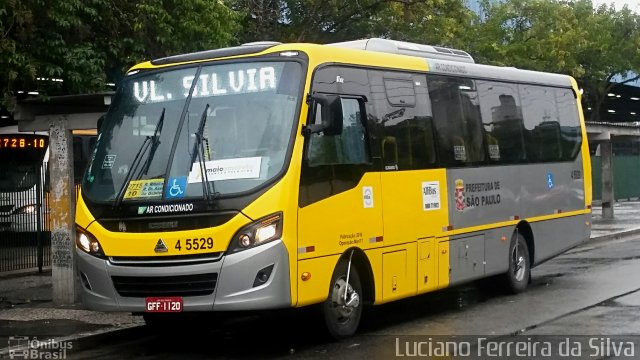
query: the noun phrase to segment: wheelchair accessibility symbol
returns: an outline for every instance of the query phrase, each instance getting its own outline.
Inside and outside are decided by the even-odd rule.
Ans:
[[[177,198],[182,198],[185,196],[185,192],[187,187],[187,177],[185,176],[180,177],[170,178],[167,187],[165,195],[166,199]]]

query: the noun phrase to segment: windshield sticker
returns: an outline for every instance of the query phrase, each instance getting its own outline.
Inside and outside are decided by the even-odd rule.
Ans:
[[[180,177],[174,177],[170,178],[168,184],[167,188],[165,192],[165,197],[168,199],[177,198],[181,198],[185,197],[185,194],[187,186],[187,176],[182,176]]]
[[[109,169],[113,168],[117,155],[106,155],[103,161],[102,165],[102,169]]]
[[[436,210],[440,209],[440,189],[438,181],[433,181],[431,182],[422,182],[422,190],[423,210],[426,211]]]
[[[131,199],[154,198],[158,198],[162,196],[162,190],[164,183],[164,179],[148,179],[146,180],[134,180],[129,182],[127,189],[124,196],[124,199]]]
[[[206,169],[206,180],[211,181],[239,179],[246,179],[259,178],[262,159],[261,157],[249,157],[247,158],[242,158],[218,160],[207,161],[203,164]],[[203,178],[200,163],[198,162],[192,164],[192,169],[189,174],[188,183],[198,183],[203,182]]]

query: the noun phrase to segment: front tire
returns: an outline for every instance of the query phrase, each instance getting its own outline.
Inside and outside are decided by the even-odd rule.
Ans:
[[[347,285],[347,274],[349,262],[345,259],[341,259],[336,266],[333,274],[328,298],[322,305],[322,311],[326,326],[329,333],[334,339],[340,339],[352,336],[356,332],[360,322],[363,307],[362,300],[362,287],[359,275],[357,270],[352,262]],[[345,289],[346,291],[346,301],[345,298]]]
[[[523,236],[516,231],[512,239],[509,251],[509,268],[505,278],[506,287],[509,292],[515,294],[523,292],[527,287],[530,280],[531,273],[530,275],[531,266],[528,247]]]

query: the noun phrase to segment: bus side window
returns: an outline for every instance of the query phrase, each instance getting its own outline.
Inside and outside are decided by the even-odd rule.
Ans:
[[[474,81],[461,78],[436,75],[428,75],[427,79],[435,127],[438,137],[440,163],[444,166],[465,166],[477,163],[483,163],[485,159],[484,143],[477,92]]]
[[[519,163],[525,160],[525,147],[523,118],[517,86],[516,84],[477,80],[477,85],[481,112],[490,163]]]
[[[382,141],[382,147],[385,170],[407,170],[431,168],[435,166],[435,150],[433,124],[426,86],[426,79],[424,75],[393,73],[384,73],[384,85],[386,92],[386,99],[376,99],[376,107],[380,115],[384,133]],[[396,77],[389,80],[388,76]],[[402,80],[395,78],[402,76]]]
[[[333,135],[327,135],[322,132],[310,135],[308,153],[308,163],[310,167],[325,165],[364,164],[369,163],[369,158],[367,153],[366,138],[366,134],[364,124],[362,100],[353,98],[341,98],[343,117],[343,126],[341,134]],[[316,110],[315,124],[321,124],[322,108],[318,104]]]
[[[525,129],[525,142],[528,162],[540,162],[559,161],[562,157],[562,150],[560,128],[555,98],[555,89],[551,88],[534,85],[519,85],[519,90],[523,106],[523,110]]]
[[[556,93],[556,99],[561,129],[562,156],[563,160],[572,160],[578,155],[582,141],[582,137],[577,106],[576,97],[571,89],[555,89]]]

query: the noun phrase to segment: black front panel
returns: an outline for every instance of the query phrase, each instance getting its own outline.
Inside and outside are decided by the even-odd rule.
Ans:
[[[218,273],[209,273],[207,274],[201,274],[177,276],[147,277],[137,276],[138,277],[118,276],[112,276],[112,280],[115,288],[119,295],[125,297],[145,297],[168,296],[203,296],[212,294],[216,285]]]
[[[174,215],[169,218],[165,216],[141,217],[117,218],[102,219],[98,221],[104,228],[110,231],[115,232],[146,233],[150,232],[177,231],[199,229],[219,226],[231,220],[238,212],[234,211],[230,212]]]

